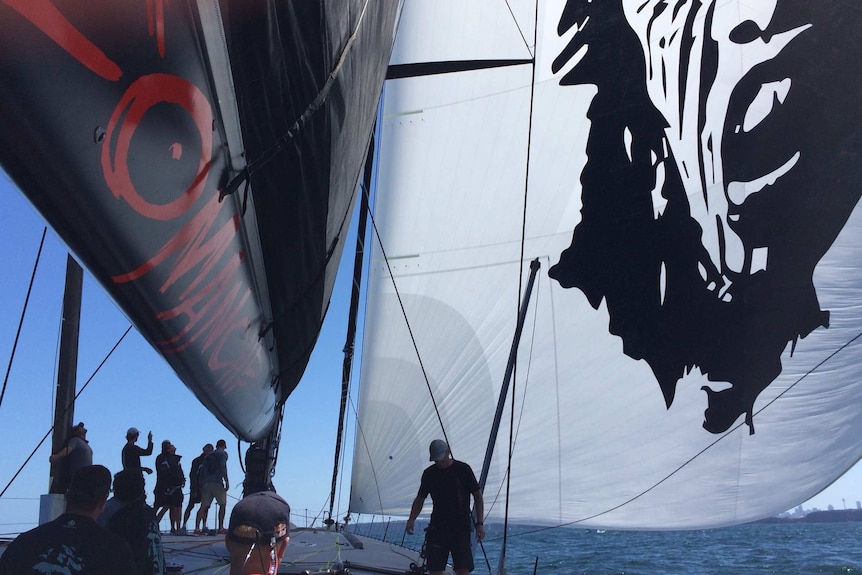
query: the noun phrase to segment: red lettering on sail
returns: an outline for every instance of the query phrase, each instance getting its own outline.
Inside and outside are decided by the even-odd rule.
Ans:
[[[251,293],[247,290],[240,304],[234,307],[221,306],[214,325],[203,344],[203,349],[209,354],[207,365],[211,372],[219,374],[216,385],[225,392],[242,387],[249,381],[260,381],[260,376],[267,373],[268,367],[262,355],[262,348],[256,345],[257,337],[247,317],[243,315],[241,310]],[[245,344],[246,353],[235,354],[237,339],[241,339]],[[230,356],[225,357],[226,348]]]
[[[250,292],[246,290],[241,304],[234,308],[221,307],[212,330],[204,342],[203,349],[209,353],[207,365],[212,372],[221,374],[217,383],[223,390],[234,386],[239,387],[241,383],[251,379],[258,379],[258,374],[265,373],[264,365],[259,355],[260,347],[248,345],[250,353],[238,354],[234,353],[236,340],[240,339],[248,344],[257,342],[257,333],[252,330],[252,326],[247,317],[241,315],[240,309],[250,296]],[[223,352],[226,348],[231,352],[227,357]]]
[[[222,208],[230,204],[221,203],[214,194],[154,255],[135,269],[112,277],[113,282],[125,283],[139,280],[157,268],[168,266],[158,291],[163,294],[172,293],[172,288],[183,286],[171,307],[160,312],[154,317],[161,322],[182,325],[170,329],[171,337],[154,343],[166,354],[180,353],[193,345],[198,345],[212,373],[218,374],[217,385],[227,388],[241,387],[267,369],[257,343],[248,308],[251,292],[242,281],[240,270],[243,254],[236,250],[236,238],[241,219],[235,215],[216,228]],[[113,113],[102,153],[102,164],[106,180],[115,196],[126,200],[135,211],[150,219],[165,220],[185,215],[200,197],[206,183],[212,149],[211,130],[212,116],[210,106],[198,89],[180,78],[163,75],[152,75],[140,79],[131,85]],[[193,117],[201,136],[201,157],[198,174],[184,195],[166,204],[157,205],[146,201],[132,183],[127,164],[131,139],[144,113],[154,105],[163,102],[178,103]],[[178,142],[173,149],[175,153],[182,148]]]
[[[148,31],[150,36],[155,35],[157,39],[158,51],[161,57],[165,57],[164,11],[167,0],[147,0],[147,9]]]
[[[248,293],[239,294],[240,287],[236,279],[236,272],[242,259],[240,255],[236,255],[227,262],[210,281],[196,290],[186,293],[179,298],[178,305],[170,309],[157,314],[157,320],[168,321],[184,316],[187,320],[185,327],[177,331],[175,336],[167,340],[156,342],[160,347],[170,348],[165,351],[175,352],[181,351],[201,336],[206,328],[215,322],[218,313],[226,309],[235,309],[240,308]],[[178,343],[187,336],[185,343]]]
[[[19,13],[55,42],[64,50],[96,74],[110,81],[117,81],[122,75],[122,71],[118,65],[109,58],[77,29],[54,5],[50,0],[1,0],[7,5]]]
[[[109,122],[101,156],[102,169],[108,185],[115,197],[124,199],[137,212],[151,219],[160,220],[169,220],[185,214],[199,197],[205,187],[212,150],[212,110],[206,96],[193,84],[184,79],[169,74],[151,74],[138,79],[129,87],[114,110]],[[164,103],[177,104],[188,112],[199,132],[201,140],[199,165],[196,177],[187,190],[175,199],[163,204],[151,203],[140,194],[131,178],[128,165],[129,152],[133,136],[144,114],[155,105]]]
[[[177,305],[157,314],[156,318],[164,322],[185,319],[183,326],[170,339],[154,342],[165,353],[179,353],[198,341],[204,354],[208,354],[207,366],[215,373],[223,371],[218,381],[232,381],[235,386],[256,374],[247,370],[263,368],[260,358],[238,356],[224,361],[221,352],[232,337],[248,342],[250,337],[251,323],[244,313],[251,292],[240,284],[238,273],[243,258],[241,252],[225,260],[240,221],[235,216],[213,234],[213,224],[222,206],[215,195],[153,258],[132,272],[114,277],[115,282],[124,282],[136,280],[166,261],[171,256],[177,256],[159,290],[164,294],[183,278],[191,278],[177,298]]]
[[[160,289],[162,294],[182,276],[189,272],[191,268],[203,262],[203,266],[192,283],[192,287],[210,272],[222,256],[226,253],[239,225],[239,218],[235,216],[226,222],[224,226],[211,236],[212,227],[223,204],[219,202],[217,196],[213,196],[192,219],[181,228],[155,255],[133,271],[111,277],[115,283],[124,283],[139,279],[173,255],[179,252],[180,256]]]
[[[222,373],[216,383],[219,388],[226,392],[241,388],[244,382],[253,378],[255,374],[266,372],[266,363],[260,347],[256,347],[249,353],[237,358],[233,365],[231,365],[231,369]],[[213,356],[219,355],[220,349]]]

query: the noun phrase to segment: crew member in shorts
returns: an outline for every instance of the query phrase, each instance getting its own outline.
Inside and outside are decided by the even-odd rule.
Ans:
[[[214,446],[208,442],[203,448],[201,455],[192,460],[189,476],[190,490],[188,503],[184,512],[183,521],[181,532],[185,534],[189,518],[193,507],[201,502],[201,493],[200,472],[203,461],[206,456],[214,450]]]
[[[476,519],[475,523],[477,540],[482,540],[485,535],[483,521],[484,511],[483,496],[471,467],[466,463],[453,459],[448,445],[443,439],[435,439],[429,446],[430,460],[435,462],[423,472],[417,496],[414,500],[406,527],[407,533],[413,534],[415,521],[422,509],[426,497],[430,494],[434,503],[429,526],[426,532],[426,552],[427,566],[431,575],[443,575],[450,552],[455,575],[468,575],[474,568],[473,555],[471,545],[471,529],[473,522],[470,510],[470,496],[472,495],[475,505]]]
[[[201,506],[196,517],[196,528],[193,534],[198,535],[202,534],[201,523],[205,529],[209,508],[214,498],[218,505],[218,534],[227,534],[224,525],[226,509],[226,495],[229,483],[226,464],[228,457],[225,440],[221,439],[217,441],[215,451],[206,456],[201,467]]]

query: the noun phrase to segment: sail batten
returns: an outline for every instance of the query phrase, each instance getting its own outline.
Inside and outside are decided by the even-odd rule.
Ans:
[[[387,74],[387,80],[461,72],[503,67],[528,65],[532,64],[534,60],[474,60],[470,61],[428,62],[409,64],[393,65],[389,67]]]

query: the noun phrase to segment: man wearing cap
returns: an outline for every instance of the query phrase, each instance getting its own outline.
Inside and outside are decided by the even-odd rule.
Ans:
[[[206,523],[210,506],[214,498],[218,505],[218,534],[225,534],[224,523],[226,511],[226,500],[229,483],[226,464],[228,457],[226,450],[226,442],[223,438],[216,441],[216,450],[205,456],[200,471],[201,493],[201,505],[196,516],[196,527],[193,533],[198,536],[203,533],[200,526],[206,529]]]
[[[279,495],[269,491],[261,491],[246,496],[235,505],[230,516],[229,527],[224,542],[230,554],[230,575],[275,575],[289,539],[290,507]]]
[[[426,553],[427,565],[431,575],[443,575],[448,557],[451,552],[454,571],[458,575],[467,575],[474,567],[470,536],[473,521],[470,510],[470,495],[475,502],[476,522],[476,535],[478,540],[483,539],[485,534],[483,523],[484,507],[482,493],[471,467],[466,463],[453,459],[448,445],[443,439],[435,439],[429,446],[430,460],[435,462],[423,472],[417,496],[414,500],[406,527],[407,533],[413,534],[415,521],[422,509],[426,497],[430,494],[434,503],[429,526],[426,533]]]
[[[148,456],[152,454],[153,450],[153,436],[151,430],[148,434],[148,445],[146,449],[137,446],[136,442],[139,436],[139,432],[136,428],[132,427],[128,429],[126,436],[127,442],[123,448],[121,453],[123,469],[136,470],[142,473],[152,474],[152,469],[147,467],[142,467],[140,458],[143,456]]]
[[[56,519],[18,536],[0,556],[0,575],[14,575],[60,573],[71,575],[107,575],[134,573],[135,568],[132,552],[127,542],[97,525],[96,520],[104,508],[111,485],[111,475],[107,468],[99,465],[82,467],[74,475],[66,495],[66,512]]]
[[[156,518],[159,523],[165,513],[169,512],[170,534],[181,534],[181,519],[183,496],[182,490],[186,481],[181,465],[181,456],[176,454],[176,447],[168,440],[163,440],[162,445],[162,453],[156,457],[156,471],[157,479],[154,491],[154,507],[156,511]]]
[[[65,447],[56,453],[49,456],[49,462],[54,463],[65,457],[66,467],[65,473],[60,475],[65,477],[65,485],[60,486],[58,493],[65,492],[68,487],[71,478],[77,470],[83,467],[92,465],[93,452],[86,438],[87,430],[83,422],[79,422],[72,430],[71,435]]]
[[[193,507],[197,504],[201,503],[202,497],[201,491],[200,474],[202,465],[205,457],[209,454],[213,452],[214,448],[212,444],[208,443],[203,446],[201,455],[193,459],[191,465],[189,474],[190,486],[190,490],[188,503],[184,513],[181,532],[185,534],[187,524]],[[200,529],[200,523],[195,527]]]

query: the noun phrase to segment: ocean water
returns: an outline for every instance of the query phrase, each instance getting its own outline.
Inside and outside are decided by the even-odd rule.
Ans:
[[[544,529],[518,526],[509,528],[506,555],[506,572],[510,575],[551,574],[604,575],[765,575],[862,574],[862,522],[836,523],[754,524],[722,529],[666,532],[604,531],[575,528]],[[490,525],[485,541],[475,554],[476,574],[497,573],[502,539],[499,526]],[[381,525],[357,529],[361,534],[382,536],[382,531],[386,531],[386,540],[402,544],[403,524]],[[413,548],[421,547],[421,537],[405,538],[404,545]]]

